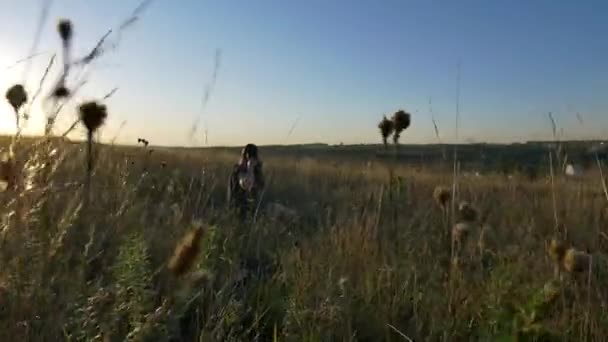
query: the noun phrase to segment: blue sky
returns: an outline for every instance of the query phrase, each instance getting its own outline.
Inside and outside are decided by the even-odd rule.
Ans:
[[[546,114],[552,111],[566,138],[608,138],[608,1],[469,1],[375,1],[315,0],[307,1],[155,0],[133,26],[123,32],[118,47],[106,53],[91,67],[88,81],[75,101],[98,98],[117,86],[120,90],[107,101],[110,117],[101,137],[106,140],[118,135],[118,141],[131,143],[141,136],[156,144],[184,145],[205,144],[203,127],[207,127],[209,145],[225,145],[320,142],[335,143],[376,143],[380,140],[376,125],[382,115],[403,108],[413,113],[412,127],[401,137],[404,143],[436,142],[429,110],[429,98],[443,141],[454,141],[458,63],[461,71],[460,101],[461,115],[459,141],[515,141],[550,138],[552,132]],[[75,28],[74,55],[84,55],[109,28],[116,27],[136,8],[140,1],[114,0],[100,1],[54,0],[37,50],[48,54],[34,58],[27,87],[34,89],[52,52],[60,52],[60,43],[54,28],[60,17],[72,18]],[[29,54],[43,0],[0,1],[0,85],[3,89],[23,79],[25,62],[7,70],[7,66]],[[217,49],[221,50],[219,73],[206,108],[200,108],[204,90],[211,81]],[[38,133],[43,123],[44,101],[38,101],[27,132]],[[15,126],[8,106],[0,105],[0,130],[8,132]],[[60,116],[57,132],[76,116],[71,107]],[[199,115],[201,128],[191,140],[189,130]],[[290,137],[287,133],[297,120],[297,124]],[[577,111],[583,119],[582,125],[576,118]],[[124,130],[118,129],[125,120]]]

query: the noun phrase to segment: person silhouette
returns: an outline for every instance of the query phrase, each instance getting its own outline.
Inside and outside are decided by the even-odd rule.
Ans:
[[[258,147],[254,144],[247,144],[242,150],[239,162],[235,164],[229,180],[228,191],[228,202],[231,208],[235,209],[241,219],[245,219],[249,215],[253,214],[258,204],[260,194],[265,185],[261,161],[258,154]]]

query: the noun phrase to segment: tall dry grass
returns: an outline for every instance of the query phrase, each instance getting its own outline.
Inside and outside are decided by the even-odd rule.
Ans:
[[[35,341],[250,341],[255,340],[292,341],[383,341],[554,340],[603,341],[608,339],[607,289],[608,215],[605,188],[597,187],[597,176],[574,181],[552,174],[550,182],[498,176],[469,177],[459,174],[455,152],[454,169],[410,168],[393,160],[362,164],[361,159],[331,163],[324,159],[287,157],[261,151],[269,177],[264,202],[279,202],[295,213],[286,220],[261,213],[254,222],[240,222],[226,206],[225,185],[238,151],[148,148],[149,142],[140,137],[141,148],[96,144],[94,135],[109,114],[104,104],[95,101],[81,106],[80,116],[61,138],[52,137],[54,121],[80,85],[66,85],[67,74],[90,63],[110,48],[111,29],[84,58],[71,58],[72,25],[66,20],[57,25],[63,48],[63,71],[51,94],[54,99],[43,138],[27,140],[19,135],[0,141],[2,152],[0,206],[0,340]],[[27,90],[18,84],[5,94],[15,113],[18,133],[22,121],[29,119]],[[385,146],[391,133],[398,143],[399,133],[409,126],[409,116],[404,113],[379,125]],[[63,138],[81,122],[87,128],[87,141],[74,144]],[[119,32],[132,24],[150,1],[144,1],[119,28]],[[555,229],[569,232],[564,243],[555,241]],[[54,61],[54,56],[40,82],[40,89]],[[116,90],[101,98],[106,101]]]
[[[459,198],[468,201],[479,212],[452,260],[445,216],[432,195],[437,185],[451,182],[450,170],[422,172],[404,167],[394,168],[395,181],[387,180],[387,165],[376,163],[367,169],[354,164],[329,165],[311,158],[305,160],[264,154],[266,169],[273,175],[266,198],[298,210],[298,221],[286,223],[261,215],[255,224],[237,222],[225,207],[226,174],[238,153],[221,155],[208,151],[178,151],[159,149],[150,156],[145,149],[100,145],[91,187],[91,205],[86,215],[82,210],[86,197],[80,182],[86,150],[85,144],[24,142],[29,167],[22,169],[29,185],[20,193],[22,218],[15,218],[14,193],[3,192],[0,292],[1,306],[0,339],[41,340],[134,340],[251,340],[255,338],[282,340],[402,340],[404,335],[414,340],[490,340],[516,336],[551,337],[557,340],[604,340],[608,335],[605,255],[608,251],[606,201],[594,178],[574,183],[556,176],[554,186],[563,224],[569,228],[569,244],[594,256],[591,273],[563,271],[556,279],[552,257],[546,252],[554,231],[552,184],[542,181],[510,180],[497,176],[459,178]],[[178,245],[193,245],[193,237],[200,238],[195,259],[176,277],[170,266]],[[204,221],[206,233],[187,235],[193,222]]]

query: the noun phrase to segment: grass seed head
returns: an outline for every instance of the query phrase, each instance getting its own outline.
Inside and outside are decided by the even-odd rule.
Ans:
[[[27,102],[27,94],[24,87],[20,84],[16,84],[9,88],[6,93],[5,96],[7,100],[16,112]]]
[[[67,19],[61,19],[58,24],[57,27],[58,32],[63,42],[68,42],[71,40],[73,33],[73,27],[71,21]]]
[[[433,197],[436,202],[440,207],[444,209],[448,207],[447,206],[451,198],[451,192],[447,189],[443,187],[439,186],[438,186],[434,189],[433,196]]]
[[[193,230],[186,234],[178,244],[169,262],[168,268],[174,275],[179,276],[184,274],[189,271],[194,264],[194,262],[200,251],[200,241],[204,231],[201,224],[196,224]]]
[[[102,104],[98,104],[97,102],[92,101],[90,102],[86,102],[79,106],[79,110],[80,118],[83,123],[87,129],[91,132],[95,131],[104,124],[105,120],[107,117],[107,110],[106,106]]]
[[[474,222],[476,221],[478,217],[478,213],[476,209],[466,201],[464,201],[459,204],[458,209],[458,213],[461,219],[467,222]]]
[[[577,250],[573,248],[569,248],[565,253],[563,261],[563,267],[567,272],[571,273],[575,273],[587,271],[589,267],[591,256],[587,253]]]

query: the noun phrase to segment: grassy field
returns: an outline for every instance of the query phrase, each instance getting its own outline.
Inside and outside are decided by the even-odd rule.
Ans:
[[[0,194],[0,341],[290,341],[608,341],[608,269],[605,261],[608,250],[608,204],[597,173],[578,179],[512,176],[489,173],[479,177],[462,175],[458,179],[456,200],[440,207],[433,196],[436,186],[452,187],[452,165],[426,167],[377,158],[370,152],[356,158],[331,159],[260,148],[268,183],[256,222],[239,223],[225,206],[227,177],[239,154],[237,149],[177,149],[95,146],[95,167],[89,183],[86,171],[86,145],[33,140],[17,145],[13,159],[15,185]],[[549,243],[555,237],[575,247],[584,262],[555,254]],[[466,200],[477,214],[475,218],[451,208]],[[293,209],[298,214],[278,215],[271,204],[276,202]],[[453,231],[453,225],[465,219],[470,222]]]

